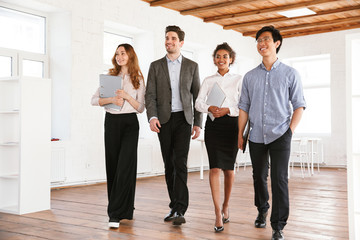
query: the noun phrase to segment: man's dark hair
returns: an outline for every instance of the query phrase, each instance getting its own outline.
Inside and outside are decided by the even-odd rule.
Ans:
[[[229,57],[232,59],[232,63],[230,63],[230,65],[235,62],[236,52],[229,46],[227,42],[224,42],[224,43],[217,45],[216,49],[214,50],[213,55],[212,55],[214,59],[215,59],[217,51],[222,50],[224,50],[228,52],[229,53]]]
[[[259,30],[256,34],[256,40],[258,39],[260,35],[264,32],[269,32],[273,35],[272,36],[274,42],[279,41],[280,41],[280,44],[276,50],[276,53],[278,53],[282,44],[282,41],[283,39],[279,31],[273,26],[265,26]]]
[[[181,28],[175,25],[170,25],[172,26],[167,26],[165,32],[165,34],[169,32],[176,32],[180,41],[184,41],[185,33]]]

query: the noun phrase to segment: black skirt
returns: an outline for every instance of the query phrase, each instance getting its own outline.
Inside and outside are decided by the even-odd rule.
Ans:
[[[219,168],[225,170],[233,170],[238,150],[238,117],[231,117],[227,115],[219,118],[215,118],[213,122],[208,116],[205,126],[205,143],[208,155],[210,168]]]

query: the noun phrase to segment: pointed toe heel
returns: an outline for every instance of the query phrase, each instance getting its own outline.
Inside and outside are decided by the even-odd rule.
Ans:
[[[228,213],[228,218],[226,218],[224,217],[224,213],[222,213],[222,220],[224,224],[230,222],[229,214],[229,210]]]
[[[224,228],[223,226],[218,226],[220,227],[215,226],[214,228],[215,232],[221,232],[225,229]]]

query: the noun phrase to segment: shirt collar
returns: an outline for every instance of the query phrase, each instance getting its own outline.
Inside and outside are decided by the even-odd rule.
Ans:
[[[215,74],[217,76],[224,77],[228,75],[231,76],[232,74],[230,70],[228,72],[223,75],[225,76],[222,76],[217,70]]]
[[[277,57],[277,59],[272,66],[271,70],[274,69],[275,69],[279,66],[280,62],[280,61]],[[262,61],[260,65],[261,67],[262,68],[266,70],[266,68],[263,62]]]
[[[166,54],[166,58],[168,63],[174,62],[178,62],[177,63],[181,64],[183,59],[182,55],[180,54],[178,58],[173,61],[170,60]]]

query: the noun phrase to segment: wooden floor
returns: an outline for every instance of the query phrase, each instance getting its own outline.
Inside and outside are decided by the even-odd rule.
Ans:
[[[187,222],[179,228],[163,221],[163,217],[168,211],[168,198],[163,176],[138,179],[137,184],[134,220],[122,220],[118,230],[109,230],[107,226],[108,220],[106,213],[107,198],[106,193],[106,185],[102,184],[53,190],[51,194],[51,210],[19,216],[15,215],[0,213],[0,240],[21,239],[21,240],[54,239],[69,240],[100,239],[271,239],[271,229],[268,217],[268,226],[264,229],[257,229],[252,226],[257,213],[256,209],[253,205],[253,192],[251,172],[251,167],[247,167],[246,172],[242,168],[237,172],[230,207],[230,223],[225,224],[225,231],[215,234],[213,229],[214,221],[213,207],[208,180],[208,171],[204,175],[204,180],[200,180],[198,172],[190,173],[188,182],[190,194],[190,205],[185,217]],[[346,169],[321,169],[320,173],[316,172],[314,176],[301,178],[300,170],[295,168],[289,181],[290,191],[290,217],[284,231],[286,239],[309,239],[313,240],[326,239],[348,239]]]

